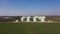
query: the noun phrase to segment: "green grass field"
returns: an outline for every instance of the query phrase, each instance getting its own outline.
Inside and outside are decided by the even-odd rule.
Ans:
[[[60,34],[60,23],[0,23],[0,34]]]

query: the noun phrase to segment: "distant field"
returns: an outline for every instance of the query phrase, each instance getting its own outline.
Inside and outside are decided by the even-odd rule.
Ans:
[[[60,34],[60,23],[0,23],[0,34]]]

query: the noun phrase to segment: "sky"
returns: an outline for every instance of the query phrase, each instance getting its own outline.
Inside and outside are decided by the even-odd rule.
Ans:
[[[31,15],[59,15],[60,17],[60,0],[0,0],[0,16],[18,16]]]

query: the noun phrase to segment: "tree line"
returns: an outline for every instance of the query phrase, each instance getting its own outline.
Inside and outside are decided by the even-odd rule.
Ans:
[[[21,16],[7,16],[9,18],[4,18],[5,16],[0,16],[0,22],[12,22],[16,20],[21,18]],[[60,22],[60,16],[46,16],[47,20],[54,21]]]

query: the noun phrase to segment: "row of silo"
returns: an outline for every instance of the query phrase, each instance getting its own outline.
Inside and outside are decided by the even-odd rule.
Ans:
[[[20,22],[31,22],[31,19],[34,20],[32,22],[38,22],[38,21],[42,22],[46,22],[46,16],[31,16],[33,17],[29,16],[23,16],[20,18]],[[18,22],[18,20],[15,21]]]

